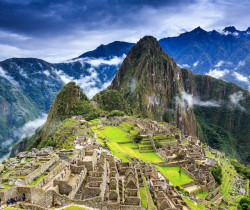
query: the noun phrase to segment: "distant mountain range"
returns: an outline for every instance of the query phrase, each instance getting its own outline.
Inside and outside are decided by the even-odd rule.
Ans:
[[[102,45],[92,51],[86,52],[78,57],[65,62],[53,64],[37,58],[12,58],[0,62],[0,129],[0,144],[2,145],[0,151],[0,157],[8,152],[10,145],[18,140],[22,136],[23,128],[28,121],[36,119],[44,113],[48,113],[50,107],[57,93],[63,85],[71,81],[76,82],[86,94],[88,97],[92,97],[101,90],[109,86],[123,60],[128,52],[135,44],[126,42],[115,41],[107,45]],[[239,31],[232,27],[227,27],[220,33],[216,31],[207,32],[199,27],[191,31],[184,33],[177,37],[164,38],[158,41],[165,52],[175,59],[176,63],[183,68],[187,68],[198,74],[207,74],[211,76],[233,82],[239,85],[245,89],[250,89],[250,75],[249,71],[250,57],[249,27],[246,31]]]

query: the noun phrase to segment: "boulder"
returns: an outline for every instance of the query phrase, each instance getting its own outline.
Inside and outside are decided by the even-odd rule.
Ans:
[[[25,163],[26,158],[22,158],[20,162],[21,163]]]
[[[38,154],[41,152],[36,148],[32,148],[32,151],[33,155]]]
[[[9,181],[8,185],[12,186],[14,183],[12,180],[10,181]]]
[[[17,179],[15,183],[16,186],[23,186],[27,184],[22,180],[20,179]]]

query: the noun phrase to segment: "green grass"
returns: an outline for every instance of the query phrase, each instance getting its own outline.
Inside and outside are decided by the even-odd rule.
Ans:
[[[40,181],[47,175],[43,174],[42,175],[41,174],[37,180],[34,180],[30,183],[27,185],[35,185]]]
[[[107,137],[110,141],[111,142],[127,142],[132,140],[127,137],[126,138],[127,133],[120,129],[120,128],[112,126],[107,126],[103,129],[105,130],[100,130],[100,132],[103,136]]]
[[[153,163],[159,162],[163,162],[165,161],[154,152],[146,153],[141,153],[139,152],[143,150],[136,149],[132,149],[137,146],[132,143],[120,144],[116,143],[119,142],[128,142],[132,140],[130,138],[126,137],[127,133],[119,128],[117,127],[111,126],[107,126],[103,129],[105,130],[95,131],[97,134],[101,134],[102,136],[106,136],[109,140],[107,144],[109,148],[116,157],[120,158],[123,162],[127,162],[128,160],[129,159],[125,156],[127,155],[138,158],[139,159],[144,161],[155,162]]]
[[[62,209],[65,210],[84,210],[87,209],[82,207],[76,206],[70,206]]]
[[[141,207],[146,209],[147,205],[147,199],[146,194],[145,187],[141,187],[138,189],[140,189],[141,203]]]
[[[207,196],[208,194],[208,192],[198,192],[200,193],[196,193],[195,196],[199,198],[202,198]]]
[[[0,185],[2,185],[6,188],[0,189],[0,191],[1,191],[5,190],[11,187],[13,187],[7,183],[9,182],[5,182]]]
[[[163,175],[167,177],[169,180],[174,186],[186,184],[191,182],[194,181],[192,178],[183,171],[181,173],[181,177],[179,173],[180,168],[179,166],[175,167],[170,167],[160,166],[156,165],[157,169],[161,171]]]
[[[30,162],[32,158],[33,157],[29,157],[25,159],[26,162]]]
[[[183,196],[182,198],[184,199],[186,203],[190,206],[192,210],[201,210],[205,209],[203,206],[198,203],[198,206],[195,205],[194,202]]]

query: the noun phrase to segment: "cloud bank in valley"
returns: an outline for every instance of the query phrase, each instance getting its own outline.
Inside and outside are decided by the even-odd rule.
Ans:
[[[113,58],[108,59],[98,58],[100,59],[92,58],[82,58],[74,60],[70,60],[66,62],[72,63],[77,62],[81,63],[82,67],[84,68],[86,63],[91,65],[91,67],[87,69],[89,75],[82,75],[77,79],[71,76],[70,76],[61,70],[54,69],[54,70],[57,75],[63,82],[65,84],[70,83],[68,82],[73,81],[78,85],[79,85],[86,95],[90,98],[91,98],[96,94],[110,85],[113,78],[104,78],[104,82],[99,78],[100,76],[96,70],[96,68],[100,67],[102,65],[110,66],[114,66],[116,69],[121,64],[125,57],[125,54],[121,57],[114,56]]]
[[[231,94],[229,97],[230,99],[230,104],[231,102],[230,106],[233,108],[238,108],[242,111],[245,111],[245,108],[240,105],[240,101],[244,100],[244,99],[243,95],[241,91],[239,91],[239,92]]]
[[[191,94],[185,92],[181,92],[181,97],[177,96],[175,99],[177,104],[182,107],[190,106],[191,108],[195,106],[214,107],[219,107],[220,105],[221,104],[217,101],[211,100],[203,101],[198,97]]]
[[[41,126],[45,123],[47,118],[47,114],[43,113],[45,114],[39,115],[41,116],[35,119],[36,120],[29,121],[23,125],[20,129],[14,131],[14,135],[20,139],[24,138],[24,137],[33,135],[34,134],[36,129]]]

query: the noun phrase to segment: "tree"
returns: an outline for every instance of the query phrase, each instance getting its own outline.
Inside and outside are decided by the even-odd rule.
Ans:
[[[214,168],[210,168],[209,170],[212,174],[216,182],[220,185],[221,184],[222,176],[222,170],[220,166],[217,166],[217,167],[213,169]]]
[[[163,121],[169,123],[172,121],[173,121],[173,115],[172,111],[168,110],[163,114]]]
[[[134,135],[133,139],[134,143],[138,144],[139,143],[140,143],[143,138],[140,134],[139,132],[138,134]]]

